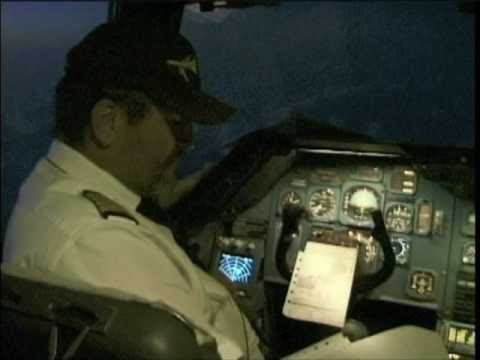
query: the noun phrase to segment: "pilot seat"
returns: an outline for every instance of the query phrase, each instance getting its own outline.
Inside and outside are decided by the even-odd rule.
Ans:
[[[88,291],[88,287],[73,288],[64,285],[65,280],[52,278],[51,274],[32,274],[16,267],[2,265],[2,322],[2,359],[11,360],[45,360],[68,359],[137,360],[219,358],[214,342],[207,346],[199,346],[192,326],[183,318],[167,307],[152,306],[117,291],[99,292]]]

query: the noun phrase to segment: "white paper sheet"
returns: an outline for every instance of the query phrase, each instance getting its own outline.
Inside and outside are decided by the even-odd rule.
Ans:
[[[286,317],[340,327],[344,326],[354,275],[358,251],[358,247],[346,247],[313,242],[307,242],[305,251],[298,253],[287,295],[282,312]]]

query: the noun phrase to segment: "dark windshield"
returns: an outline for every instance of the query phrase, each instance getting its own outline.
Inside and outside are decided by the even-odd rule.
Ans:
[[[286,119],[291,112],[302,113],[311,119],[372,136],[382,141],[428,145],[474,147],[474,96],[473,92],[474,72],[474,27],[473,16],[459,11],[455,1],[409,2],[296,2],[281,2],[276,6],[259,6],[246,9],[217,9],[211,12],[201,12],[198,5],[187,6],[183,18],[182,31],[193,43],[199,56],[204,89],[228,101],[240,109],[229,124],[207,133],[200,129],[199,145],[206,152],[215,152],[220,144],[225,144],[245,133],[274,124]]]

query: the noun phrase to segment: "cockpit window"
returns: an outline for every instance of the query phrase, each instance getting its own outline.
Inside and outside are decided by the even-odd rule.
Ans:
[[[203,87],[210,93],[236,106],[239,110],[229,123],[216,127],[197,128],[195,149],[185,160],[183,168],[188,171],[200,166],[206,161],[217,161],[228,153],[232,142],[248,132],[280,123],[292,113],[302,113],[309,118],[372,136],[378,140],[447,146],[474,147],[474,53],[473,16],[458,11],[456,2],[389,2],[296,2],[280,1],[278,5],[253,7],[245,9],[216,9],[210,12],[201,12],[198,4],[186,5],[181,30],[195,46],[200,62]],[[53,90],[56,82],[61,75],[67,50],[98,24],[107,20],[108,2],[11,2],[1,2],[2,66],[2,173],[2,234],[20,183],[40,156],[45,153],[51,140]]]
[[[199,130],[198,146],[202,149],[204,158],[221,156],[222,146],[252,130],[273,125],[287,118],[291,112],[301,113],[312,119],[371,136],[382,141],[428,145],[474,147],[473,119],[474,107],[473,83],[474,79],[474,27],[473,16],[459,11],[456,2],[391,2],[280,2],[273,6],[258,6],[246,9],[218,9],[203,13],[198,5],[186,6],[181,32],[192,41],[199,55],[203,85],[210,93],[228,101],[240,109],[231,122],[217,129]]]

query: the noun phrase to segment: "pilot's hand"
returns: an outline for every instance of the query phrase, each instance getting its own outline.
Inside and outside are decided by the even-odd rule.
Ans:
[[[193,189],[198,183],[212,168],[214,164],[207,163],[199,170],[183,178],[179,179],[177,178],[176,173],[177,164],[175,163],[169,170],[158,184],[154,187],[153,195],[160,207],[164,209],[168,209],[193,190]]]

